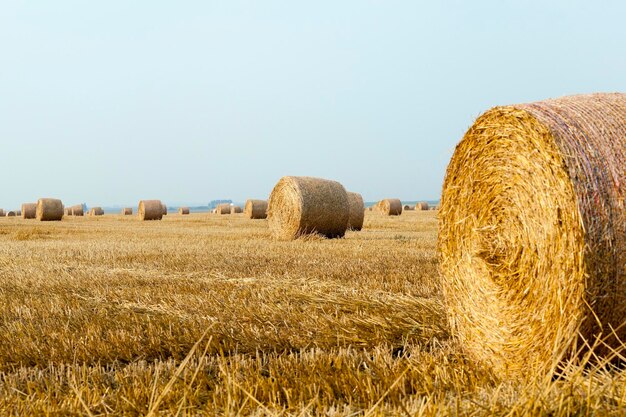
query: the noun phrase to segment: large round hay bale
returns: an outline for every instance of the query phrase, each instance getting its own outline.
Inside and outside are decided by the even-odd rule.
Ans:
[[[243,211],[241,207],[239,206],[234,205],[230,207],[230,214],[235,214],[242,213]]]
[[[6,213],[6,217],[16,217],[16,212],[11,210]]]
[[[36,210],[36,216],[37,220],[44,221],[58,221],[62,220],[64,213],[64,207],[62,201],[58,199],[50,198],[42,198],[38,200]]]
[[[348,230],[360,231],[362,229],[364,221],[364,203],[361,194],[352,192],[347,192],[348,201],[349,205],[349,211]]]
[[[104,214],[104,212],[102,208],[100,207],[92,207],[89,212],[89,216],[103,216]]]
[[[391,216],[400,215],[402,214],[402,202],[398,199],[383,199],[377,203],[377,210],[381,213],[385,215]]]
[[[180,207],[178,211],[180,215],[188,215],[190,214],[190,210],[189,207]]]
[[[216,213],[219,214],[230,214],[231,210],[230,208],[230,204],[226,203],[221,203],[223,204],[218,204],[216,208]]]
[[[72,215],[75,216],[83,216],[84,214],[83,206],[79,204],[80,205],[77,205],[71,206]]]
[[[275,237],[281,239],[294,239],[304,235],[316,233],[330,238],[343,237],[347,228],[349,216],[349,206],[347,192],[339,182],[319,178],[286,176],[280,179],[272,191],[268,203],[268,219],[270,229]]]
[[[425,211],[430,209],[429,204],[426,202],[418,202],[416,205],[415,209]]]
[[[267,216],[267,212],[268,204],[266,200],[260,200],[250,199],[246,201],[244,208],[244,213],[248,218],[253,219],[265,219]]]
[[[166,204],[162,203],[162,213],[164,216],[168,214],[168,210]]]
[[[128,215],[132,215],[133,213],[133,209],[129,207],[125,207],[127,208],[122,208],[121,213],[121,215],[127,216]]]
[[[161,220],[163,216],[163,205],[160,200],[140,200],[138,207],[138,213],[139,219],[143,221],[152,220]]]
[[[588,343],[594,345],[599,337],[604,339],[594,353],[600,357],[626,340],[626,168],[626,93],[574,96],[534,103],[493,108],[478,118],[459,143],[447,169],[440,208],[439,248],[444,293],[450,314],[451,328],[470,357],[492,368],[500,375],[532,375],[533,371],[549,373],[553,366]]]
[[[21,210],[23,219],[35,219],[36,217],[36,210],[37,204],[35,203],[23,203],[21,206]]]

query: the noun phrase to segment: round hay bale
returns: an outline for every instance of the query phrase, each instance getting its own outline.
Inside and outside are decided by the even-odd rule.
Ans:
[[[266,200],[258,200],[250,199],[246,201],[244,208],[244,213],[248,218],[253,219],[263,219],[267,218],[267,212],[268,204]]]
[[[190,210],[189,207],[180,207],[178,211],[180,215],[188,215],[190,214]]]
[[[398,199],[385,199],[377,202],[377,208],[379,212],[385,215],[391,216],[400,215],[402,214],[402,202]]]
[[[5,209],[0,209],[0,217],[5,217],[6,213],[4,210]]]
[[[451,328],[469,356],[504,377],[530,375],[536,372],[550,372],[562,359],[586,350],[584,344],[594,345],[600,337],[604,341],[593,352],[601,357],[626,340],[626,239],[626,93],[573,96],[527,104],[493,108],[478,118],[459,143],[447,169],[439,213],[439,247],[443,291],[449,310]]]
[[[349,205],[349,211],[348,230],[360,231],[362,229],[364,221],[364,203],[361,194],[352,192],[347,192],[348,201]]]
[[[408,205],[404,205],[403,208],[404,211],[412,211],[416,209],[416,207],[414,206]]]
[[[65,215],[67,216],[71,216],[72,215],[72,211],[71,207],[66,207],[64,211],[65,211]]]
[[[37,204],[35,203],[23,203],[21,206],[21,210],[23,219],[35,219],[36,217],[36,210]]]
[[[83,206],[79,204],[80,205],[77,205],[71,206],[72,215],[75,216],[83,216],[84,214]]]
[[[164,210],[163,209],[164,205],[162,204],[160,200],[140,200],[138,208],[138,213],[139,219],[143,221],[154,220],[162,220]]]
[[[104,214],[104,212],[102,208],[100,207],[92,207],[89,212],[89,216],[103,216]]]
[[[162,203],[162,215],[164,216],[168,214],[168,210],[166,204]]]
[[[124,216],[128,215],[132,215],[133,213],[133,209],[129,207],[128,207],[121,209],[121,215],[125,215]]]
[[[230,214],[236,214],[244,212],[240,206],[234,206],[234,205],[230,207]]]
[[[280,179],[272,191],[268,203],[268,218],[270,229],[276,238],[290,240],[304,235],[316,233],[331,238],[343,237],[348,226],[349,212],[348,196],[343,186],[338,182],[319,178],[286,176]]]
[[[58,221],[62,220],[64,213],[64,207],[62,201],[58,199],[50,198],[42,198],[38,200],[36,210],[36,219],[42,221]]]
[[[425,211],[430,209],[429,206],[430,205],[426,202],[421,202],[417,203],[415,208],[416,210],[420,210]]]
[[[218,206],[216,208],[216,213],[219,214],[230,214],[231,210],[230,208],[230,204],[226,203],[221,203],[223,204],[218,204]]]
[[[16,212],[14,211],[9,211],[6,213],[6,217],[16,217]]]

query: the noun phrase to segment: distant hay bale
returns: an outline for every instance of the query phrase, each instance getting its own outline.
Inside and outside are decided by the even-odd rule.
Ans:
[[[348,230],[360,231],[362,229],[364,221],[364,203],[361,194],[353,192],[347,192],[348,201],[349,205],[349,211]]]
[[[22,217],[25,219],[35,219],[36,217],[36,212],[37,204],[35,203],[23,203],[21,206]]]
[[[263,219],[267,218],[267,212],[268,204],[266,200],[258,200],[250,199],[246,201],[244,208],[244,213],[248,218],[253,219]]]
[[[404,211],[412,211],[416,209],[416,207],[414,206],[408,205],[404,205],[403,208]]]
[[[439,213],[439,248],[443,292],[449,312],[451,328],[468,356],[504,377],[550,372],[554,366],[577,351],[590,353],[584,344],[595,345],[599,338],[604,339],[592,354],[602,358],[626,340],[626,168],[626,93],[573,96],[527,104],[493,108],[478,118],[459,143],[447,169]]]
[[[40,221],[58,221],[62,220],[64,213],[64,207],[62,201],[58,199],[50,198],[42,198],[38,200],[36,208],[36,219]]]
[[[83,216],[84,214],[83,206],[79,204],[80,205],[75,205],[70,207],[72,212],[72,215],[75,216]]]
[[[138,213],[139,219],[143,221],[156,220],[161,220],[164,214],[163,205],[160,200],[140,200],[138,207]]]
[[[166,204],[162,203],[162,213],[163,215],[167,215],[168,214],[168,210]]]
[[[0,217],[5,217],[6,213],[4,210],[5,209],[0,209]]]
[[[102,208],[100,207],[92,207],[89,212],[89,216],[103,216],[104,214],[104,212]]]
[[[6,213],[6,217],[16,217],[16,212],[14,211],[9,211]]]
[[[385,215],[391,216],[402,215],[402,202],[398,199],[383,199],[377,203],[377,210],[381,213]]]
[[[230,214],[231,210],[230,208],[230,204],[226,203],[221,203],[223,204],[218,204],[216,208],[216,213],[219,214]]]
[[[280,179],[272,191],[268,203],[268,216],[269,226],[274,236],[279,239],[294,239],[307,234],[318,234],[331,238],[343,237],[348,226],[349,212],[348,196],[343,186],[338,182],[319,178],[286,176]]]
[[[429,204],[426,202],[420,202],[418,203],[417,203],[415,208],[416,210],[420,210],[424,211],[429,210]]]
[[[180,207],[178,211],[180,215],[188,215],[190,214],[190,210],[189,207]]]
[[[72,211],[71,207],[66,207],[65,210],[65,215],[67,216],[71,216],[73,214]]]
[[[127,216],[128,215],[132,215],[133,213],[133,209],[129,207],[125,207],[127,208],[122,208],[121,213],[121,215]]]
[[[236,214],[244,212],[240,206],[231,206],[230,209],[230,214]]]
[[[16,212],[16,216],[22,217],[20,216],[22,216],[22,212],[21,210],[17,210]]]

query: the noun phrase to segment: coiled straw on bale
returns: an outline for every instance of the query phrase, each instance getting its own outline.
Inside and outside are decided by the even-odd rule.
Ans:
[[[103,216],[104,214],[104,212],[102,208],[100,207],[92,207],[89,212],[89,216]]]
[[[132,215],[133,213],[133,209],[129,207],[128,207],[121,209],[121,215],[125,215],[124,216],[128,215]]]
[[[230,214],[235,214],[242,213],[243,210],[242,209],[240,206],[231,206],[230,210]]]
[[[160,200],[140,200],[138,207],[138,214],[139,218],[143,221],[150,220],[161,220],[163,216],[163,205]]]
[[[385,215],[393,216],[402,214],[402,202],[398,199],[385,199],[378,202],[376,207],[379,212]]]
[[[36,217],[36,210],[37,204],[35,203],[23,203],[21,206],[22,215],[23,219],[35,219]]]
[[[364,203],[361,194],[352,192],[347,192],[348,201],[349,205],[349,212],[348,229],[356,231],[360,231],[362,229],[364,221]]]
[[[330,238],[343,237],[348,226],[349,212],[348,196],[343,186],[335,181],[309,177],[299,177],[287,176],[280,179],[271,193],[268,203],[268,220],[270,229],[276,238],[290,240],[304,235],[316,233]]]
[[[250,199],[246,201],[244,208],[244,213],[248,218],[253,219],[265,219],[267,216],[267,212],[268,204],[266,200],[258,200]]]
[[[492,368],[500,375],[532,375],[533,371],[548,372],[566,356],[604,339],[594,352],[600,357],[626,340],[626,139],[626,94],[594,94],[566,97],[534,103],[494,108],[479,117],[458,145],[447,170],[440,209],[439,245],[444,293],[449,309],[452,328],[469,355]]]
[[[218,204],[218,206],[216,208],[216,213],[219,214],[230,214],[231,210],[230,208],[230,204],[226,203],[221,203],[223,204]]]
[[[71,206],[70,208],[73,216],[83,216],[84,214],[83,206],[79,204],[77,205]]]
[[[189,207],[180,207],[178,211],[180,215],[189,215],[190,211]]]
[[[416,205],[415,210],[420,210],[425,211],[430,209],[429,204],[426,202],[418,202]]]
[[[50,198],[42,198],[38,200],[36,210],[36,216],[37,220],[44,221],[58,221],[62,220],[64,213],[64,207],[62,201],[58,199]]]

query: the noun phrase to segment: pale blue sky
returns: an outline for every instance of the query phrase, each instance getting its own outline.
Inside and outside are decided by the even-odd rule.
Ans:
[[[282,175],[309,175],[335,179],[370,200],[396,196],[405,200],[438,199],[446,166],[455,145],[476,116],[490,107],[576,93],[626,90],[626,1],[313,1],[83,1],[0,1],[0,174],[3,179],[0,206],[9,209],[42,196],[58,196],[68,204],[84,202],[90,205],[135,204],[141,198],[159,198],[169,203],[205,203],[214,198],[265,198]]]

